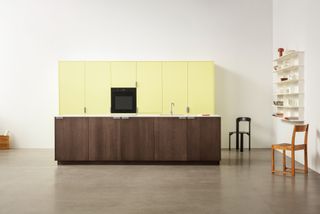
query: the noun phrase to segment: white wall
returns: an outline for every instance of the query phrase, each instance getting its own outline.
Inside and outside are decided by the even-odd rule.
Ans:
[[[320,54],[319,49],[320,51],[320,31],[319,27],[320,21],[320,2],[317,0],[308,0],[304,1],[298,0],[274,0],[274,39],[273,44],[275,53],[278,47],[282,47],[290,49],[305,51],[305,121],[310,124],[309,141],[308,151],[309,155],[309,163],[310,167],[318,172],[320,172],[320,104],[319,94],[320,88],[319,79],[320,81],[320,75],[318,62]],[[292,133],[292,125],[284,123],[274,119],[274,129],[276,141],[279,142],[289,141]],[[303,162],[303,152],[297,152],[297,160]]]
[[[138,0],[134,1],[126,0],[32,0],[28,1],[18,0],[0,1],[0,74],[1,78],[0,89],[2,97],[0,107],[0,129],[10,129],[13,139],[13,146],[21,148],[50,148],[54,146],[53,116],[58,113],[57,61],[64,59],[102,59],[107,60],[118,59],[141,60],[214,60],[217,65],[217,113],[223,116],[223,145],[227,145],[227,132],[235,128],[235,117],[245,115],[253,118],[253,147],[269,147],[272,140],[271,102],[272,98],[271,85],[272,35],[272,0]]]

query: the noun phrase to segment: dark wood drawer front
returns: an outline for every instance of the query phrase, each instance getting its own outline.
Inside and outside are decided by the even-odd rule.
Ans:
[[[75,117],[65,118],[59,119],[58,117],[55,121],[55,159],[62,161],[84,161],[89,160],[88,155],[88,118]]]
[[[155,160],[162,161],[183,161],[187,160],[187,119],[169,118],[155,118],[155,135],[156,139],[155,144]]]
[[[220,118],[196,118],[194,119],[190,119],[187,123],[188,129],[187,134],[188,132],[187,156],[189,161],[215,161],[220,160],[221,153],[220,138]]]
[[[113,161],[117,160],[121,160],[120,153],[120,120],[111,118],[89,118],[89,160],[96,161],[112,160]]]
[[[154,118],[130,118],[128,119],[122,119],[120,127],[121,127],[121,160],[127,161],[131,161],[154,160]]]

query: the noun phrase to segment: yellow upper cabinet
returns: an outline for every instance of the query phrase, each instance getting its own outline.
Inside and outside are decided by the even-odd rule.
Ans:
[[[112,80],[111,81],[112,87],[136,87],[136,69],[137,63],[135,62],[126,62],[114,61],[116,62],[111,62],[111,76]]]
[[[77,61],[79,62],[71,61],[63,61],[59,63],[59,109],[60,115],[80,115],[84,114],[85,100],[85,62]]]
[[[189,114],[214,114],[215,110],[215,104],[214,79],[215,78],[214,73],[214,65],[212,61],[208,61],[188,62],[188,100]]]
[[[85,81],[86,85],[85,90],[85,99],[86,113],[92,115],[98,115],[110,113],[110,90],[111,80],[110,63],[101,61],[91,61],[85,63]]]
[[[150,113],[154,113],[158,114],[162,113],[162,62],[137,62],[137,99],[138,113],[146,114]]]
[[[172,114],[187,114],[187,70],[188,62],[163,62],[163,114],[170,114],[172,109]]]

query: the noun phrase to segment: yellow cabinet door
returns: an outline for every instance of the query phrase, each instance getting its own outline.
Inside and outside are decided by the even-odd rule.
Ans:
[[[187,62],[163,62],[163,114],[170,114],[172,108],[173,114],[186,114],[187,112]],[[171,108],[171,104],[173,105]]]
[[[80,115],[84,114],[85,100],[85,62],[63,61],[59,63],[59,109],[60,115]]]
[[[138,113],[143,114],[154,113],[158,114],[162,113],[162,62],[137,62],[137,99]]]
[[[136,87],[136,62],[123,62],[117,61],[119,62],[111,62],[111,74],[112,82],[111,80],[112,87]]]
[[[214,66],[213,62],[209,61],[204,61],[200,62],[188,62],[188,100],[189,114],[214,114],[215,110],[215,101],[214,82],[215,84],[214,75]]]
[[[98,61],[94,61],[90,62],[85,62],[85,80],[86,84],[85,91],[85,99],[86,113],[92,115],[98,115],[110,113],[110,101],[111,97],[110,93],[111,74],[110,69],[110,63],[106,62]]]

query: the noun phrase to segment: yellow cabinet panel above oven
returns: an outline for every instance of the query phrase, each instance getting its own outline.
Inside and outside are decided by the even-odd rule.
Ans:
[[[136,87],[136,70],[137,62],[129,61],[113,61],[115,62],[111,62],[111,86],[114,87]]]

